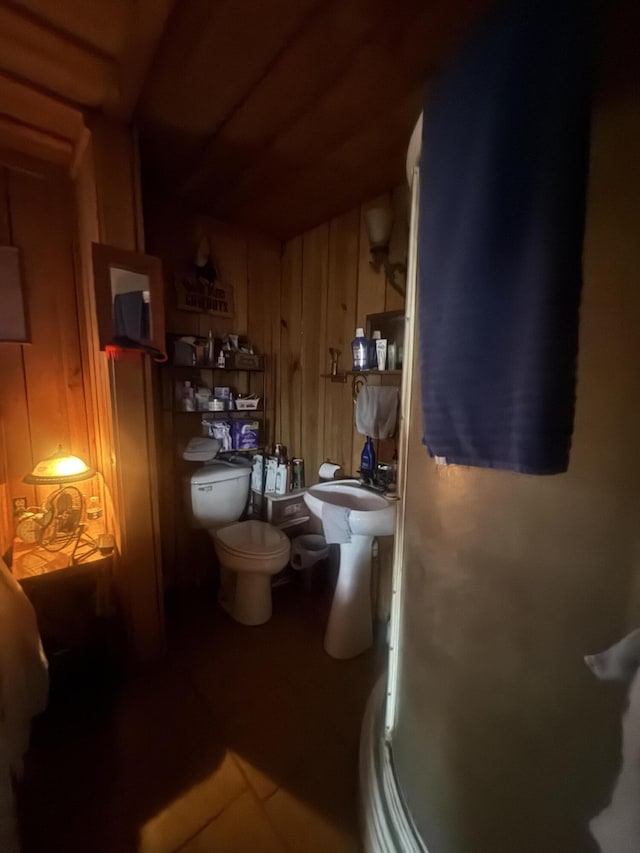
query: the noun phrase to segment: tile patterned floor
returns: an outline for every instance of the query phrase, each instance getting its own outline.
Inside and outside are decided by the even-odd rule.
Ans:
[[[360,723],[365,702],[382,663],[373,651],[351,661],[334,661],[323,652],[322,638],[328,610],[327,596],[310,596],[290,586],[274,591],[274,617],[267,625],[249,629],[232,622],[206,593],[179,603],[169,614],[170,651],[162,669],[115,688],[87,683],[81,691],[58,697],[36,727],[20,794],[20,810],[24,853],[175,853],[356,853],[359,849],[357,819],[357,754]]]

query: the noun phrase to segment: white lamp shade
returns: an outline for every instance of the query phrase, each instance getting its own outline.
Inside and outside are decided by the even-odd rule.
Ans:
[[[388,207],[373,207],[365,211],[365,220],[369,241],[372,248],[384,246],[388,246],[390,240],[393,223],[393,211]]]

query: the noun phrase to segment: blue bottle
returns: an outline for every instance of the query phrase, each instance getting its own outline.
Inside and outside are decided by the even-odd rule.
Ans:
[[[358,371],[367,369],[368,363],[368,343],[362,327],[358,327],[356,330],[356,337],[352,340],[353,363],[353,370]]]
[[[361,456],[361,461],[360,472],[361,476],[364,481],[373,483],[376,464],[376,459],[374,447],[371,437],[367,436],[366,441]]]

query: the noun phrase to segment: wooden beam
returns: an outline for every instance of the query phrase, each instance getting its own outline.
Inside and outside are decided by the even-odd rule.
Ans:
[[[73,158],[74,146],[70,140],[64,138],[19,121],[9,116],[0,114],[0,145],[23,152],[25,154],[62,166],[70,166]]]
[[[61,33],[70,35],[80,42],[107,56],[116,57],[121,54],[124,41],[126,24],[132,2],[128,0],[56,0],[11,0],[11,4],[47,24]]]
[[[0,73],[0,113],[31,126],[39,128],[43,132],[50,133],[74,142],[80,137],[84,124],[83,114],[81,110],[16,79]]]
[[[116,68],[114,62],[103,54],[80,43],[72,37],[67,37],[49,26],[12,7],[3,5],[0,9],[0,70],[8,71],[22,80],[32,82],[46,91],[53,92],[72,102],[88,106],[100,106],[107,100],[114,99],[117,88]]]

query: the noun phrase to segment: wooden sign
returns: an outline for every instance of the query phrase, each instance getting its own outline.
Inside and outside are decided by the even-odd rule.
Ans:
[[[234,298],[232,285],[222,283],[218,281],[210,281],[201,277],[184,275],[175,281],[177,296],[177,308],[181,310],[208,314],[230,318],[234,317]]]

